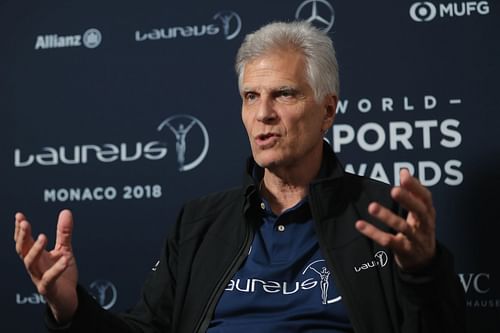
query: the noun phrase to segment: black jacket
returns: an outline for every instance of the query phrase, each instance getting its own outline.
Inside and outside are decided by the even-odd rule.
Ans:
[[[366,219],[382,229],[388,229],[368,214],[367,209],[369,202],[376,201],[398,213],[402,214],[397,204],[390,198],[388,185],[344,172],[330,148],[325,146],[323,166],[326,170],[327,177],[315,180],[310,186],[309,201],[319,240],[319,244],[345,303],[354,329],[356,333],[378,332],[382,333],[411,332],[464,332],[465,303],[462,289],[454,272],[451,255],[439,243],[436,257],[430,267],[417,274],[402,273],[397,267],[389,250],[382,248],[359,233],[353,226],[358,219]],[[250,176],[245,187],[209,195],[186,204],[181,211],[176,224],[168,238],[158,266],[145,283],[140,301],[128,314],[116,315],[102,309],[84,290],[79,287],[79,306],[71,326],[58,329],[49,315],[46,322],[51,331],[112,333],[117,332],[176,332],[205,332],[218,300],[227,284],[245,259],[255,231],[260,225],[260,200],[253,180]]]

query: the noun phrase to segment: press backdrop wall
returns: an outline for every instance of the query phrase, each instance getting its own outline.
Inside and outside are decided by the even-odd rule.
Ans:
[[[24,211],[30,219],[36,233],[45,232],[53,243],[57,213],[64,208],[72,208],[75,218],[74,248],[80,271],[80,280],[106,308],[121,312],[135,303],[145,276],[156,263],[164,239],[183,201],[240,184],[244,162],[250,151],[240,118],[240,99],[233,67],[235,53],[245,35],[266,23],[277,20],[309,19],[333,38],[340,64],[341,96],[335,124],[326,137],[348,170],[397,184],[398,169],[408,167],[432,190],[437,210],[437,237],[455,253],[457,271],[467,295],[468,332],[500,332],[499,210],[500,164],[499,116],[500,36],[500,15],[497,1],[358,1],[336,0],[228,1],[53,1],[1,1],[0,6],[0,160],[1,330],[7,332],[42,332],[43,299],[38,295],[15,251],[12,239],[15,211]]]

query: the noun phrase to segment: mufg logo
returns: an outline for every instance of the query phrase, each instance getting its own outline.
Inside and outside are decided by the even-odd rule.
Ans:
[[[90,293],[94,296],[96,300],[103,308],[107,310],[114,306],[116,302],[117,298],[117,290],[113,283],[106,280],[96,280],[90,284],[89,289]]]
[[[437,18],[470,16],[474,14],[485,15],[490,14],[490,9],[487,1],[452,2],[445,4],[436,4],[426,1],[424,2],[417,2],[412,5],[409,10],[409,14],[412,19],[417,22],[428,22]]]
[[[158,131],[168,131],[175,139],[175,149],[179,171],[186,171],[194,169],[196,167],[203,161],[207,154],[209,146],[209,139],[208,132],[203,123],[193,116],[183,114],[181,115],[174,115],[164,120],[157,128]]]
[[[303,20],[309,22],[321,30],[327,32],[332,28],[335,20],[335,15],[334,10],[332,6],[328,1],[324,0],[306,0],[301,3],[298,7],[295,14],[295,18],[299,20]]]

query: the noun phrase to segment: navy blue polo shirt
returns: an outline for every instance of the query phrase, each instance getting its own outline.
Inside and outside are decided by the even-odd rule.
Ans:
[[[268,203],[263,199],[260,207],[263,211],[263,222],[255,235],[247,258],[226,287],[217,305],[214,315],[207,332],[212,333],[223,333],[228,332],[251,333],[338,332],[353,332],[346,310],[332,276],[320,251],[309,204],[306,198],[277,217],[272,211]]]

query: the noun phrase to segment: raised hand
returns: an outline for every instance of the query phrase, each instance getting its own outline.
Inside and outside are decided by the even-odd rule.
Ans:
[[[380,245],[391,249],[394,253],[396,262],[402,270],[412,272],[421,269],[430,264],[436,252],[435,221],[436,216],[432,201],[432,197],[430,191],[426,188],[415,178],[411,176],[407,169],[400,170],[400,177],[401,183],[399,187],[394,187],[391,191],[392,198],[398,202],[404,208],[409,212],[406,220],[386,208],[375,202],[371,203],[368,208],[369,213],[396,231],[396,234],[384,232],[363,220],[357,221],[355,226],[361,233],[370,238]]]
[[[56,320],[62,323],[70,321],[74,314],[78,305],[78,301],[76,291],[76,287],[78,279],[78,271],[72,248],[71,239],[73,228],[73,218],[70,210],[64,210],[60,212],[57,226],[56,241],[53,249],[49,251],[45,249],[48,241],[46,235],[40,234],[35,241],[32,236],[31,226],[22,213],[15,214],[15,226],[14,239],[16,243],[16,251],[23,261],[27,271],[39,293],[45,297],[50,308]]]

